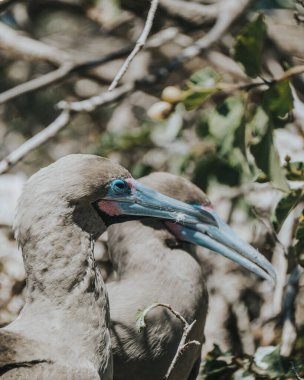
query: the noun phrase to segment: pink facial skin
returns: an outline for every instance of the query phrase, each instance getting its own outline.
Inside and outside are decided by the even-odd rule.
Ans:
[[[117,203],[118,202],[112,201],[102,200],[98,202],[98,206],[100,210],[104,212],[110,216],[117,216],[122,215],[122,212]]]
[[[177,239],[182,240],[183,240],[182,231],[182,229],[183,227],[177,223],[176,222],[166,221],[165,224],[168,229]]]

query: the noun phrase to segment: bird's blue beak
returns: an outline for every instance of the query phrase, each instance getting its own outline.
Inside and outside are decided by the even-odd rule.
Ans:
[[[248,244],[240,239],[236,234],[215,212],[209,205],[191,205],[164,195],[130,178],[128,179],[115,179],[109,185],[107,193],[98,203],[99,210],[111,217],[127,216],[140,217],[152,217],[166,220],[168,227],[177,238],[198,245],[205,247],[222,255],[236,262],[262,278],[275,282],[276,275],[272,265],[258,251]]]
[[[200,210],[191,205],[164,195],[132,179],[115,179],[110,184],[107,193],[98,203],[98,209],[112,217],[125,215],[143,217],[151,217],[179,222],[189,225],[195,225],[198,220],[212,225],[217,226],[217,221],[208,211]]]
[[[274,269],[267,259],[254,248],[239,237],[216,213],[211,207],[208,207],[208,211],[211,216],[213,216],[217,223],[217,226],[202,222],[198,222],[195,226],[185,225],[181,225],[170,222],[166,222],[168,229],[180,239],[198,245],[205,247],[233,261],[259,276],[273,283],[276,283],[276,274]],[[194,205],[193,207],[207,211],[203,206]]]

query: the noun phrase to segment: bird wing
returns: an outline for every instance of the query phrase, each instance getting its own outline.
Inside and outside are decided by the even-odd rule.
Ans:
[[[47,352],[47,347],[42,343],[28,338],[18,333],[2,330],[0,333],[0,376],[1,380],[14,380],[18,379],[27,380],[57,380],[61,379],[78,380],[96,380],[100,378],[96,372],[86,368],[73,368],[54,361]]]

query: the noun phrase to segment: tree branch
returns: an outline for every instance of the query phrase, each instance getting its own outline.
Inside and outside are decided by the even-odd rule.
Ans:
[[[62,129],[67,125],[70,119],[70,112],[65,110],[47,127],[32,137],[3,159],[0,163],[0,174],[4,173],[8,170],[30,152],[40,146],[54,136]]]
[[[59,102],[58,107],[63,110],[61,114],[50,125],[27,141],[6,157],[0,162],[0,174],[5,173],[8,169],[19,161],[31,151],[47,141],[54,136],[69,123],[71,116],[71,111],[78,112],[84,111],[91,112],[97,107],[113,101],[132,90],[135,84],[134,82],[125,85],[115,90],[114,90],[117,85],[128,68],[135,55],[141,50],[145,43],[150,32],[158,4],[158,0],[152,0],[143,32],[140,37],[131,53],[128,57],[125,63],[121,68],[106,92],[83,101],[69,103],[65,101]],[[65,69],[64,74],[71,70],[71,66],[67,66]],[[61,71],[55,75],[62,75]],[[54,75],[51,75],[51,79],[54,79]]]
[[[5,50],[12,53],[14,55],[25,57],[31,59],[48,61],[56,66],[58,66],[71,60],[70,55],[61,50],[54,47],[48,45],[40,41],[35,40],[20,33],[0,22],[0,47]]]
[[[67,77],[70,74],[78,72],[78,73],[85,72],[90,69],[94,67],[99,66],[106,63],[116,59],[121,58],[125,56],[130,53],[132,49],[129,47],[127,47],[99,58],[85,62],[81,63],[76,63],[70,60],[64,63],[57,69],[39,77],[26,82],[16,86],[0,94],[0,104],[2,104],[17,97],[45,87]]]
[[[157,307],[162,307],[167,309],[177,318],[182,322],[183,326],[183,333],[175,355],[165,376],[163,380],[168,380],[170,377],[175,367],[177,362],[185,350],[190,346],[194,345],[201,346],[201,342],[194,340],[186,342],[190,332],[197,320],[194,320],[190,325],[180,313],[173,309],[170,304],[159,303],[155,303],[146,308],[140,315],[137,321],[137,324],[139,331],[146,327],[145,318],[148,313],[152,310]]]
[[[151,29],[157,8],[158,6],[159,0],[152,0],[151,3],[146,22],[142,33],[137,41],[135,46],[133,50],[127,58],[122,66],[116,75],[113,81],[110,86],[109,85],[108,91],[112,91],[118,84],[119,82],[126,72],[130,64],[137,54],[141,51],[145,44]]]
[[[153,84],[159,80],[168,76],[172,71],[179,67],[184,63],[199,55],[202,51],[209,48],[215,43],[219,41],[222,36],[239,15],[251,4],[251,0],[233,0],[227,1],[223,0],[219,9],[220,9],[216,23],[206,35],[199,39],[192,45],[184,49],[175,59],[171,61],[167,67],[162,67],[150,75],[137,81],[138,86],[144,87]]]
[[[219,4],[204,5],[197,3],[189,1],[177,0],[160,0],[160,5],[169,15],[174,17],[178,17],[196,25],[200,25],[206,22],[212,21],[216,19],[219,12]]]

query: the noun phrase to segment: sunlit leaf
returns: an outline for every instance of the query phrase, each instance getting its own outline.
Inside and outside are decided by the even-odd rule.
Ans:
[[[292,110],[293,106],[293,99],[292,94],[288,80],[283,80],[275,83],[270,86],[269,89],[264,92],[262,101],[264,108],[268,110],[276,117],[282,117]]]
[[[201,89],[196,91],[192,91],[183,99],[183,103],[185,106],[187,110],[192,110],[202,105],[216,90],[213,88],[204,88],[206,89]]]
[[[217,72],[208,67],[207,67],[193,74],[190,78],[189,89],[184,92],[183,103],[187,110],[195,109],[203,104],[211,95],[217,91],[216,85],[219,81],[221,77]]]
[[[209,67],[200,70],[194,73],[190,78],[190,82],[194,85],[198,86],[199,87],[212,87],[216,85],[219,81],[221,77],[220,74],[215,71]]]
[[[251,77],[256,77],[260,72],[260,64],[261,56],[264,44],[266,38],[267,30],[263,15],[259,15],[255,20],[246,25],[236,37],[236,42],[233,53],[234,59],[238,62],[242,64],[247,75]]]
[[[285,369],[286,363],[286,359],[281,356],[280,355],[280,347],[276,347],[272,352],[268,353],[261,358],[261,362],[265,364],[265,373],[268,377],[272,379],[276,379],[285,375],[286,373],[286,367]]]
[[[209,134],[214,137],[219,147],[222,154],[229,152],[234,147],[236,142],[243,146],[244,142],[238,141],[236,138],[236,132],[241,126],[243,122],[244,113],[245,111],[244,102],[242,98],[238,96],[227,98],[224,102],[212,110],[209,111],[205,116],[205,121],[208,125]]]
[[[303,199],[304,194],[304,190],[300,189],[299,189],[291,191],[289,194],[283,196],[278,203],[274,211],[272,218],[272,222],[274,227],[276,231],[279,231],[285,220],[289,214]]]
[[[257,136],[259,141],[258,143],[251,146],[251,151],[255,159],[257,167],[265,173],[270,181],[272,182],[273,186],[285,192],[289,192],[289,187],[280,164],[280,158],[276,148],[273,143],[273,130],[270,122],[263,127],[266,127],[266,134],[263,128],[262,136]]]
[[[257,106],[252,115],[251,114],[251,118],[248,123],[248,127],[250,131],[251,135],[251,139],[250,144],[255,144],[259,143],[266,134],[268,130],[269,126],[269,118],[267,114],[262,106]]]

